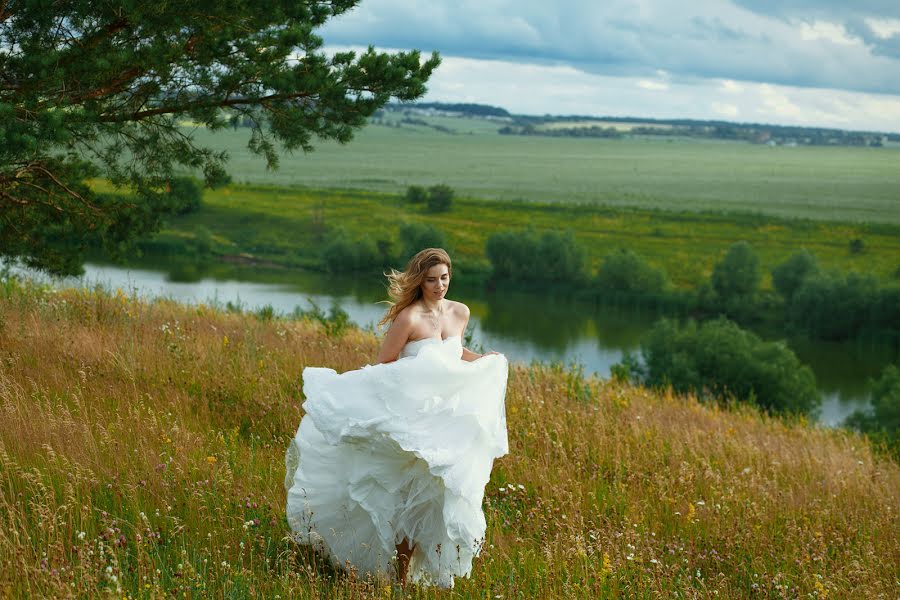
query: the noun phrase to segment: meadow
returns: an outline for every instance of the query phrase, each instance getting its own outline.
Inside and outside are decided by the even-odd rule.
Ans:
[[[604,256],[620,247],[628,248],[645,257],[651,264],[665,269],[676,288],[691,289],[706,280],[731,243],[746,239],[760,256],[765,288],[770,286],[769,270],[803,246],[816,255],[825,268],[872,273],[887,281],[896,279],[900,265],[900,226],[888,224],[862,224],[776,218],[759,215],[661,211],[577,204],[529,203],[462,197],[456,199],[450,212],[433,214],[403,201],[400,195],[366,191],[316,190],[293,187],[234,185],[218,190],[206,190],[203,207],[196,213],[171,219],[158,238],[162,246],[170,246],[175,255],[203,229],[211,233],[215,252],[230,255],[247,254],[272,266],[322,268],[321,246],[334,231],[343,230],[352,238],[367,236],[399,249],[399,227],[404,223],[427,223],[442,231],[462,273],[475,274],[483,278],[489,269],[484,249],[488,236],[500,230],[532,226],[540,230],[570,230],[586,249],[591,268],[596,268]],[[863,252],[851,252],[849,242],[854,239],[862,240]],[[97,189],[109,189],[101,182],[95,182]]]
[[[470,579],[459,579],[454,591],[397,587],[336,571],[319,557],[290,541],[284,514],[284,452],[302,416],[300,389],[302,367],[313,365],[347,370],[372,361],[379,341],[369,333],[351,329],[341,334],[314,322],[227,312],[213,307],[136,301],[120,291],[56,290],[8,278],[0,283],[0,595],[16,597],[221,598],[896,598],[898,593],[900,466],[873,452],[867,441],[853,433],[772,419],[745,407],[728,409],[700,404],[696,399],[594,378],[558,366],[512,366],[507,397],[510,454],[496,461],[484,500],[488,538]]]
[[[464,196],[514,201],[598,205],[682,211],[736,212],[819,220],[900,224],[900,147],[868,148],[838,147],[772,147],[743,143],[676,138],[636,137],[617,140],[505,136],[495,133],[503,122],[478,119],[412,116],[455,132],[447,133],[425,125],[371,125],[360,131],[349,145],[322,141],[313,152],[282,156],[280,169],[267,171],[263,160],[247,151],[249,128],[212,133],[202,128],[185,128],[198,142],[230,153],[229,169],[237,183],[316,188],[361,189],[400,194],[408,185],[448,184]],[[387,115],[385,122],[399,124],[402,115]]]

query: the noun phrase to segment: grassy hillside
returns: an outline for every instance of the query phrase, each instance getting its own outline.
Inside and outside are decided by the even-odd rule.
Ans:
[[[321,143],[313,153],[284,156],[279,171],[267,171],[263,161],[246,150],[249,129],[211,133],[202,129],[193,130],[199,142],[227,151],[231,157],[229,169],[238,183],[298,185],[320,188],[355,188],[397,193],[411,184],[447,183],[466,195],[488,198],[563,203],[583,203],[671,210],[745,212],[820,220],[900,223],[900,148],[801,147],[789,148],[704,140],[632,138],[613,140],[502,136],[495,133],[501,122],[435,116],[425,122],[456,132],[444,133],[430,126],[406,125],[399,128],[373,124],[360,132],[351,144]]]
[[[40,597],[94,597],[108,593],[118,597],[415,598],[625,597],[630,598],[890,598],[898,593],[900,466],[875,456],[863,439],[848,433],[774,421],[745,408],[735,413],[699,405],[696,400],[593,379],[560,369],[513,367],[507,396],[510,454],[497,462],[486,492],[487,543],[470,580],[459,580],[455,591],[400,590],[333,572],[318,557],[288,541],[283,509],[284,451],[301,418],[300,374],[308,364],[347,370],[373,360],[378,340],[357,330],[331,338],[317,325],[302,321],[275,321],[164,302],[140,303],[124,296],[73,290],[57,292],[7,280],[0,293],[0,595]]]
[[[655,266],[663,267],[678,288],[692,288],[708,278],[714,265],[734,241],[746,240],[757,250],[767,282],[769,270],[803,246],[815,254],[826,268],[867,272],[892,281],[900,268],[900,226],[803,221],[754,216],[666,212],[581,205],[541,204],[458,198],[449,213],[431,214],[401,201],[399,196],[373,192],[329,191],[237,185],[205,193],[204,207],[197,213],[172,220],[160,239],[176,248],[203,227],[212,233],[216,252],[230,254],[248,253],[262,260],[285,266],[320,266],[321,247],[328,234],[341,227],[353,237],[369,236],[374,240],[382,239],[399,247],[398,232],[402,222],[428,222],[444,233],[455,258],[462,266],[484,271],[488,268],[484,249],[488,236],[500,230],[531,225],[542,230],[571,230],[585,248],[592,266],[597,267],[604,256],[620,247],[630,248],[648,259]],[[849,240],[862,239],[865,251],[850,253]]]

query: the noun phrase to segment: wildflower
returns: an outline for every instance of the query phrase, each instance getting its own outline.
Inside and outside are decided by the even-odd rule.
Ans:
[[[86,534],[84,531],[80,531],[77,536],[78,540],[82,540],[85,538]]]
[[[210,464],[214,464],[217,462],[217,458],[214,456],[211,455],[207,457],[207,462]]]
[[[227,347],[229,343],[229,340],[227,335],[224,335],[223,338],[223,347]]]

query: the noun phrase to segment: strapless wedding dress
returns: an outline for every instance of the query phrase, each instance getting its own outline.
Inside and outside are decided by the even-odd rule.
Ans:
[[[405,538],[416,545],[409,564],[410,581],[452,588],[454,576],[468,576],[483,544],[486,526],[481,504],[494,459],[509,452],[504,404],[509,364],[503,355],[489,355],[472,362],[463,361],[460,336],[445,339],[430,338],[407,343],[397,361],[338,374],[332,369],[310,367],[303,370],[304,415],[286,456],[287,519],[298,543],[312,545],[345,569],[394,579],[396,546]]]

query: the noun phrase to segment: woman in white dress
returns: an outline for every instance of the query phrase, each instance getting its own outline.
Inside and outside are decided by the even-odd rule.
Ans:
[[[391,305],[381,324],[389,323],[376,364],[340,374],[331,369],[309,367],[303,371],[304,415],[287,455],[287,518],[298,542],[315,546],[341,568],[393,579],[451,587],[455,576],[468,576],[484,542],[486,524],[481,504],[494,459],[508,453],[504,400],[509,367],[504,356],[493,352],[482,355],[463,347],[462,340],[469,318],[469,308],[445,297],[451,278],[451,260],[443,249],[428,248],[413,256],[403,273],[392,270],[388,276]]]

